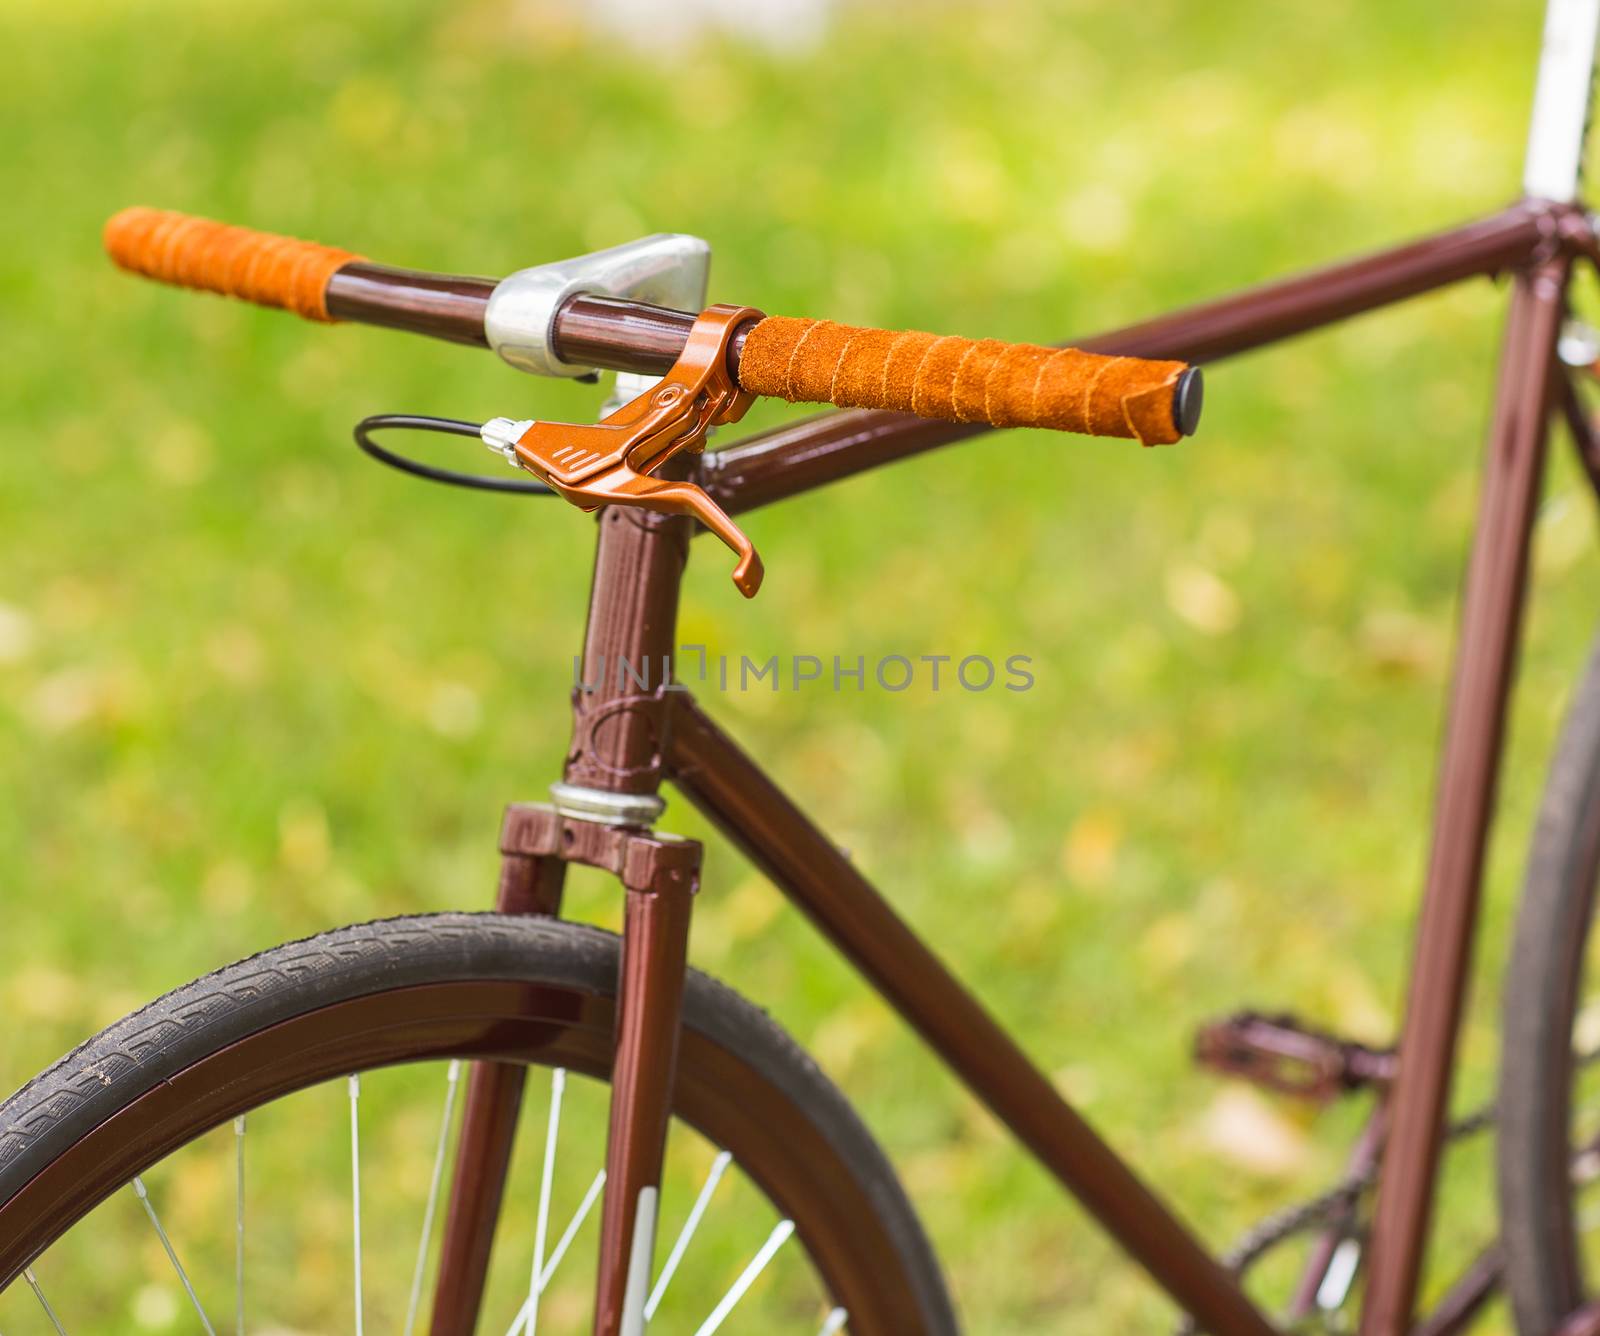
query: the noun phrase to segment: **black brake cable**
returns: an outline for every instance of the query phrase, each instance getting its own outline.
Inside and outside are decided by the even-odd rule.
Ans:
[[[521,495],[553,496],[554,492],[545,484],[532,479],[499,477],[460,472],[428,465],[380,446],[370,438],[373,432],[384,430],[404,430],[446,434],[481,440],[479,424],[461,420],[410,414],[379,414],[364,418],[354,427],[355,444],[370,458],[399,471],[437,483],[478,490]]]

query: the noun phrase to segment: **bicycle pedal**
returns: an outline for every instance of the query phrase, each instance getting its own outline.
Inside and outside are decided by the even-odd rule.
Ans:
[[[1393,1078],[1397,1063],[1393,1050],[1378,1049],[1317,1030],[1288,1015],[1269,1016],[1247,1010],[1203,1025],[1196,1035],[1194,1054],[1197,1064],[1276,1092],[1320,1102],[1367,1087],[1386,1086]]]

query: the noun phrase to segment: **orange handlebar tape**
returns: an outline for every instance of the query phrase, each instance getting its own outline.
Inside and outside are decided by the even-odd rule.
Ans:
[[[125,269],[165,283],[228,295],[267,306],[284,308],[311,320],[330,321],[325,302],[327,283],[335,271],[362,257],[343,250],[170,211],[138,207],[122,210],[107,221],[103,233],[104,246],[114,262]]]
[[[1174,443],[1181,434],[1175,421],[1174,400],[1186,363],[1099,355],[1078,350],[845,326],[833,322],[770,316],[751,328],[739,357],[739,381],[744,390],[798,402],[827,402],[843,407],[881,408],[964,422],[981,421],[997,427],[1027,426],[1137,439],[1146,445]]]

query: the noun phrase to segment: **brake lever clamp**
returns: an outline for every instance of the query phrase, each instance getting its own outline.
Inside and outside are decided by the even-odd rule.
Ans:
[[[494,418],[481,427],[484,444],[547,484],[557,494],[587,513],[607,505],[633,506],[662,513],[691,515],[723,541],[739,558],[731,578],[743,596],[752,598],[762,583],[763,565],[751,541],[704,490],[692,482],[666,480],[650,476],[679,453],[702,451],[710,428],[742,419],[755,397],[739,388],[728,366],[728,350],[737,329],[764,316],[755,308],[717,304],[701,312],[676,363],[659,382],[594,425]]]

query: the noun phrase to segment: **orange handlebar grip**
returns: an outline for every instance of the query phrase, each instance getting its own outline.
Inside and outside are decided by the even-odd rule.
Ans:
[[[754,326],[745,339],[737,369],[741,388],[756,394],[849,407],[888,409],[962,422],[984,422],[997,427],[1043,427],[1088,434],[1138,439],[1144,445],[1171,444],[1192,430],[1199,407],[1199,375],[1184,363],[1092,354],[1081,350],[845,326],[833,322],[770,316]]]
[[[241,227],[227,225],[173,211],[136,207],[122,210],[107,221],[103,233],[104,246],[114,262],[122,268],[165,283],[232,296],[266,306],[282,308],[312,320],[331,322],[324,299],[329,280],[340,267],[364,257],[347,251]]]

